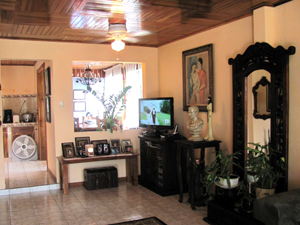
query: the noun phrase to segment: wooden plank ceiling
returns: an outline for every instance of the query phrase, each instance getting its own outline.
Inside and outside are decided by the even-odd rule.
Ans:
[[[251,14],[254,9],[263,6],[277,6],[290,0],[114,0],[116,1],[108,0],[0,0],[0,38],[7,39],[39,40],[73,42],[90,43],[112,43],[112,37],[108,34],[109,23],[118,23],[121,21],[126,21],[127,34],[124,38],[125,45],[133,45],[157,47],[185,37]]]

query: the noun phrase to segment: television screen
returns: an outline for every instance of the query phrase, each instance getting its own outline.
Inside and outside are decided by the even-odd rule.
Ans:
[[[166,129],[173,129],[174,125],[174,113],[173,100],[172,96],[167,98],[147,98],[139,99],[139,126],[142,127],[146,127],[150,128],[152,127]]]

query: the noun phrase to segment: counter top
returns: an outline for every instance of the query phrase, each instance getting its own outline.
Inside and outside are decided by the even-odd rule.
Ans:
[[[19,127],[30,126],[34,126],[38,124],[37,122],[32,122],[24,123],[20,122],[22,123],[4,123],[2,124],[4,128],[5,127]]]

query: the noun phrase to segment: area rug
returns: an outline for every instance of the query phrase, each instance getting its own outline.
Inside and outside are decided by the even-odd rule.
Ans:
[[[131,221],[118,223],[112,224],[109,225],[122,225],[120,224],[129,225],[168,225],[157,218],[155,217],[149,217],[151,218],[146,218],[138,220]]]

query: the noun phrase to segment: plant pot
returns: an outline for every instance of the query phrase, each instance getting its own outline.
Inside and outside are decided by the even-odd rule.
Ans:
[[[230,180],[231,188],[234,188],[238,186],[239,176],[235,175],[236,174],[231,174],[230,176]],[[225,178],[220,177],[218,182],[218,186],[222,188],[229,189],[227,181],[227,179]]]
[[[256,187],[256,199],[259,199],[270,195],[274,195],[275,193],[275,188],[262,188]]]
[[[258,178],[256,176],[249,174],[247,174],[247,182],[250,183],[248,182],[253,183],[257,182]]]

